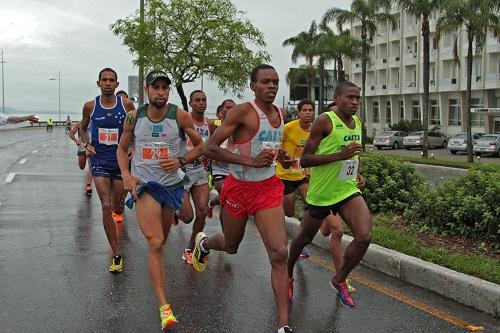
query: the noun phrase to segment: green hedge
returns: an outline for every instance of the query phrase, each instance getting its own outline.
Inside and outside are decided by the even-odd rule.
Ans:
[[[415,173],[415,168],[412,164],[378,155],[368,158],[361,159],[362,169],[361,173],[365,176],[366,182],[366,187],[363,194],[372,213],[383,212],[391,212],[400,213],[406,210],[414,201],[417,194],[424,183],[422,178]]]
[[[405,218],[423,232],[429,230],[443,234],[450,234],[461,235],[500,244],[500,173],[493,168],[484,167],[470,169],[468,174],[456,179],[448,181],[434,188],[424,187],[419,190],[417,198],[405,213]]]

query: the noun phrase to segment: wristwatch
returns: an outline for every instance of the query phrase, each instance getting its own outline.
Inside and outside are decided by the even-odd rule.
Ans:
[[[181,156],[177,158],[180,164],[180,166],[181,168],[185,166],[187,163],[186,159],[183,157]]]

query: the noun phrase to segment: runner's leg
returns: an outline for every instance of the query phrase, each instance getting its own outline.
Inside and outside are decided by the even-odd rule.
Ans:
[[[284,214],[288,217],[294,217],[295,213],[295,204],[296,200],[295,196],[295,192],[291,192],[293,193],[286,194],[284,195],[283,204]]]
[[[334,262],[336,272],[339,272],[342,266],[343,258],[342,238],[343,234],[343,227],[339,217],[337,214],[330,214],[323,220],[322,229],[324,225],[329,229],[330,237],[330,250],[331,256]]]
[[[192,186],[191,189],[186,190],[183,200],[183,206],[178,210],[177,211],[177,215],[180,220],[187,224],[191,222],[193,220],[194,216],[193,209],[192,207],[190,197],[191,199],[191,194]]]
[[[224,233],[219,233],[211,236],[203,242],[203,249],[208,250],[224,251],[230,254],[236,254],[240,244],[244,236],[247,219],[247,217],[236,217],[230,214],[225,210],[223,212],[223,229]]]
[[[255,222],[267,251],[271,267],[271,280],[276,302],[278,321],[278,328],[288,324],[288,286],[287,263],[287,243],[288,239],[284,221],[284,213],[282,205],[276,207],[262,210],[255,213]]]
[[[94,182],[101,202],[103,223],[104,228],[107,238],[112,250],[114,256],[118,256],[120,254],[116,231],[114,222],[112,218],[111,188],[111,179],[107,177],[94,177]]]
[[[353,234],[354,239],[348,246],[345,251],[343,263],[341,269],[336,273],[334,278],[337,283],[345,281],[346,278],[354,267],[358,265],[365,253],[371,241],[371,228],[370,213],[363,197],[357,196],[343,204],[340,208],[339,213],[342,218],[349,226]]]
[[[127,193],[124,188],[122,179],[113,179],[112,184],[113,182],[113,211],[114,213],[119,215],[123,214],[124,210],[124,200]]]
[[[208,208],[208,203],[209,189],[208,184],[203,184],[201,185],[196,185],[191,188],[191,195],[192,195],[195,208],[195,219],[193,224],[191,237],[189,242],[187,248],[192,249],[194,248],[195,240],[197,233],[203,231],[207,214]]]

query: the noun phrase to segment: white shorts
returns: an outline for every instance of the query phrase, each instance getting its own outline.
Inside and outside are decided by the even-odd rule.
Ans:
[[[188,190],[192,188],[190,187],[197,186],[207,184],[208,184],[208,172],[204,170],[203,171],[187,174],[189,180],[184,186],[185,190]]]

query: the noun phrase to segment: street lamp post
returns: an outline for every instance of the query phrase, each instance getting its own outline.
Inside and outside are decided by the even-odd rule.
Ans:
[[[4,81],[4,64],[5,62],[3,58],[3,49],[1,52],[1,62],[0,60],[1,66],[2,86],[2,112],[5,113],[5,98]]]
[[[62,73],[58,72],[58,76],[54,78],[49,78],[49,80],[57,80],[58,82],[58,115],[59,119],[57,120],[61,121],[61,74]]]

